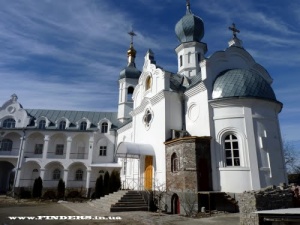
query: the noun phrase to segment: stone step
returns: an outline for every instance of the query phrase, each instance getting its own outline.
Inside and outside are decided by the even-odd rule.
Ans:
[[[110,212],[118,212],[133,211],[148,211],[148,207],[146,206],[144,207],[112,207],[110,208]]]

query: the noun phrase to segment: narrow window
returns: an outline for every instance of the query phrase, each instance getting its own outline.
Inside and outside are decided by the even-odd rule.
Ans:
[[[35,145],[34,154],[42,154],[43,150],[43,144],[37,144]]]
[[[176,153],[173,153],[171,157],[171,172],[178,172],[179,168],[179,163],[178,158]]]
[[[87,122],[83,121],[84,122],[81,122],[80,126],[80,130],[84,131],[85,130],[87,129]]]
[[[189,52],[188,55],[188,62],[190,65],[191,59],[191,52]]]
[[[236,136],[231,134],[227,136],[226,135],[224,142],[225,151],[226,163],[227,166],[240,166],[239,149],[238,140]]]
[[[59,180],[61,177],[61,171],[59,169],[55,169],[53,172],[52,176],[53,180]]]
[[[82,181],[83,179],[83,170],[79,169],[78,169],[75,174],[75,180],[78,181]]]
[[[64,151],[64,145],[62,144],[57,144],[56,146],[56,150],[55,154],[58,155],[63,155]]]
[[[201,55],[202,54],[198,53],[198,64],[201,60]]]
[[[46,125],[46,121],[45,120],[41,120],[39,123],[39,124],[38,128],[41,129],[45,129]]]
[[[101,126],[101,133],[107,133],[108,131],[108,123],[107,122],[103,122]]]
[[[180,57],[180,68],[183,64],[182,54]]]
[[[14,119],[10,118],[5,120],[4,120],[3,124],[3,128],[15,128],[15,123],[16,123]]]
[[[127,91],[127,100],[128,102],[132,101],[132,97],[134,90],[134,88],[133,87],[129,87]]]
[[[100,146],[99,155],[100,156],[106,156],[107,152],[107,146]]]
[[[13,142],[9,139],[3,139],[1,143],[0,150],[1,151],[12,151]]]
[[[61,130],[65,130],[66,128],[66,121],[61,121],[59,125],[59,129]]]
[[[145,89],[146,91],[150,89],[152,84],[152,78],[153,77],[149,76],[146,78]]]

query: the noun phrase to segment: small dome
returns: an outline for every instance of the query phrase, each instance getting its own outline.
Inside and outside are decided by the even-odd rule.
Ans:
[[[175,32],[179,41],[182,43],[195,41],[200,42],[204,35],[204,24],[201,18],[194,15],[190,10],[189,5],[188,6],[187,11],[185,16],[182,17],[177,23],[175,27]]]
[[[134,63],[130,63],[128,66],[123,69],[120,73],[119,79],[127,78],[138,79],[140,77],[141,71],[140,71],[136,68]]]
[[[276,97],[272,88],[268,82],[260,75],[252,71],[245,69],[233,69],[231,70],[227,70],[222,72],[217,78],[214,83],[213,88],[212,98],[215,99],[231,97],[252,97],[268,99],[275,100],[276,102]]]

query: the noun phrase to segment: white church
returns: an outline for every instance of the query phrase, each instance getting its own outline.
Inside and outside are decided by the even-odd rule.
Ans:
[[[152,51],[148,50],[144,58],[144,64],[140,71],[135,64],[136,51],[132,39],[128,53],[128,65],[120,72],[118,108],[118,112],[100,112],[30,109],[23,108],[15,94],[0,107],[0,191],[5,192],[20,187],[31,188],[35,178],[41,176],[44,188],[56,188],[58,180],[62,178],[66,184],[66,188],[79,188],[87,192],[95,187],[96,179],[107,171],[120,170],[123,189],[145,190],[164,189],[175,193],[184,190],[241,193],[248,190],[256,190],[271,185],[287,182],[282,146],[282,142],[278,117],[283,105],[277,100],[271,85],[273,80],[265,68],[255,61],[243,46],[242,42],[237,36],[238,31],[234,25],[230,28],[234,33],[226,49],[207,56],[207,44],[200,41],[204,35],[204,24],[202,19],[192,13],[188,1],[186,13],[175,26],[175,32],[180,43],[175,49],[178,63],[178,71],[170,72],[157,65]]]

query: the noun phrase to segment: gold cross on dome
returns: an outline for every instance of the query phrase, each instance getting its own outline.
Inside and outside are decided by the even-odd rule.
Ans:
[[[127,33],[131,36],[131,44],[133,44],[133,37],[136,36],[136,35],[133,30]]]
[[[240,31],[240,30],[237,29],[234,22],[233,24],[232,22],[232,26],[227,29],[231,30],[233,33],[233,37],[237,38],[235,37],[237,37],[236,34],[241,32]]]

